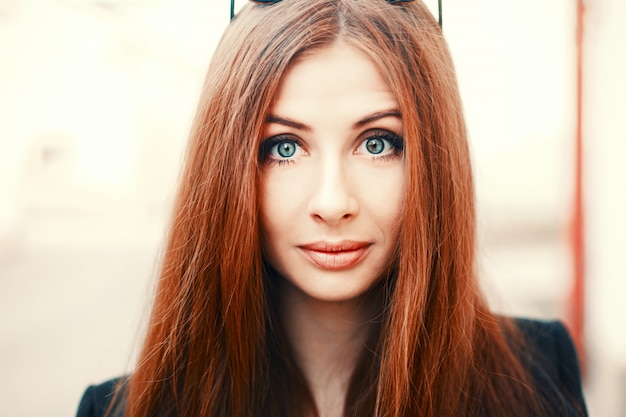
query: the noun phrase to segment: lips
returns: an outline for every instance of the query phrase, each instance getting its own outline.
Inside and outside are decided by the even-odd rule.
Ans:
[[[320,268],[328,270],[341,270],[350,268],[359,262],[365,255],[371,243],[367,242],[349,241],[343,241],[339,242],[317,242],[299,246],[307,258],[315,265]]]

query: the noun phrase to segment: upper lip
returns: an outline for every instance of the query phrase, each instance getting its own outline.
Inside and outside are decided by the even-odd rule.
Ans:
[[[372,244],[368,242],[347,240],[336,242],[321,241],[300,245],[298,246],[303,249],[310,250],[320,252],[333,252],[352,251],[361,249],[369,246]]]

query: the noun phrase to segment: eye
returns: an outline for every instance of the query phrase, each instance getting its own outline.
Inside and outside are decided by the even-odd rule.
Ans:
[[[276,145],[274,145],[275,151],[280,157],[284,158],[288,158],[292,157],[295,153],[297,148],[297,144],[294,142],[290,142],[286,141],[280,143]]]
[[[267,139],[262,145],[260,151],[260,158],[262,162],[273,163],[287,163],[292,162],[304,153],[300,139],[293,136],[280,135]]]
[[[365,146],[368,152],[372,154],[379,154],[383,151],[385,147],[385,143],[384,140],[378,137],[374,137],[372,138],[368,138],[365,142]]]
[[[369,155],[378,158],[400,156],[403,150],[403,138],[396,134],[385,130],[373,130],[365,133],[365,137],[359,145],[356,152],[365,155]]]

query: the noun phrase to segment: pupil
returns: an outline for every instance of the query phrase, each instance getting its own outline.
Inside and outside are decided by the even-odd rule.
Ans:
[[[366,145],[368,151],[373,154],[379,154],[383,151],[384,147],[384,145],[383,140],[376,138],[372,138],[374,139],[368,139]]]
[[[296,150],[295,144],[292,142],[283,142],[278,145],[278,150],[277,148],[278,153],[281,157],[286,158],[290,157],[294,155]]]

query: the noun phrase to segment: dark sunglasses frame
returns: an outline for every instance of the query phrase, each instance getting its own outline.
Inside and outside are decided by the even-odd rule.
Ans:
[[[442,0],[438,0],[438,22],[441,29],[442,27]],[[282,0],[250,0],[251,2],[259,4],[272,4],[280,2]],[[231,22],[235,15],[234,8],[235,10],[235,0],[231,0],[230,15]],[[406,3],[411,2],[416,0],[386,0],[387,2],[392,4],[397,3]]]

